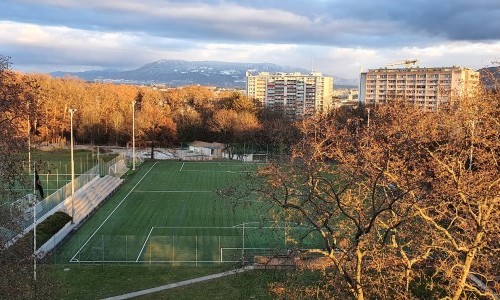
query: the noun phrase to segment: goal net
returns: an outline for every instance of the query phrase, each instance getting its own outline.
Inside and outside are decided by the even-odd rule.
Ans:
[[[128,168],[125,162],[126,161],[122,159],[113,165],[109,167],[109,175],[120,178],[122,176],[128,171]]]

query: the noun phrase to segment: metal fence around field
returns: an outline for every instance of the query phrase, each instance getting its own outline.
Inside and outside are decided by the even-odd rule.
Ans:
[[[36,208],[36,219],[38,220],[45,216],[48,212],[64,201],[66,199],[72,195],[72,183],[70,182],[64,186],[41,201],[37,203]],[[99,166],[97,165],[92,168],[88,170],[84,173],[74,179],[74,186],[75,192],[97,176],[99,176]]]
[[[71,181],[64,186],[55,192],[48,196],[37,204],[36,209],[36,219],[38,220],[46,214],[55,207],[61,203],[66,199],[71,196],[72,192],[72,186]],[[97,176],[102,176],[109,175],[109,168],[121,160],[124,160],[124,155],[120,155],[107,162],[98,163],[98,164],[79,176],[74,180],[74,186],[75,192],[81,188],[88,183]]]
[[[48,217],[48,213],[72,195],[72,181],[68,182],[68,183],[37,203],[36,206],[33,205],[36,197],[34,194],[29,194],[22,197],[11,203],[10,206],[11,212],[14,207],[23,214],[21,218],[18,219],[19,223],[17,224],[18,228],[23,228],[21,235],[28,231],[33,224],[33,207],[35,207],[36,213],[36,217],[37,223]],[[109,175],[110,167],[125,159],[124,155],[121,154],[109,161],[99,163],[74,179],[74,188],[75,192],[87,184],[95,178],[99,176]],[[19,234],[14,231],[9,232],[7,239],[10,239]]]

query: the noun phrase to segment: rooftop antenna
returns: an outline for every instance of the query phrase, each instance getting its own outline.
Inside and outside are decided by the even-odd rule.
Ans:
[[[406,68],[411,68],[412,66],[416,67],[418,63],[418,59],[406,59],[408,60],[395,61],[397,62],[390,63],[385,65],[385,67],[391,66],[404,65],[405,65]]]

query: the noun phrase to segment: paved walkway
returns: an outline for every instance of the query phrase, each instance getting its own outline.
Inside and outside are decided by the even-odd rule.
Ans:
[[[110,297],[103,300],[111,300],[128,299],[148,294],[165,290],[179,287],[195,283],[211,280],[223,277],[240,273],[255,269],[254,265],[241,268],[220,273],[219,273],[201,277],[170,284],[148,289],[130,293],[112,297]]]

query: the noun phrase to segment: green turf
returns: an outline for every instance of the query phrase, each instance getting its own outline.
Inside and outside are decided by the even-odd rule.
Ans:
[[[303,228],[288,228],[282,224],[272,223],[268,215],[268,207],[260,202],[247,202],[243,205],[234,205],[233,201],[221,199],[217,193],[221,188],[240,183],[249,165],[227,162],[185,162],[159,161],[144,163],[135,173],[128,177],[125,185],[83,226],[58,251],[54,257],[59,262],[89,263],[93,262],[116,263],[165,263],[173,265],[186,264],[215,264],[239,261],[243,255],[245,260],[251,260],[256,254],[269,254],[286,249],[287,234],[299,235],[305,233]]]

